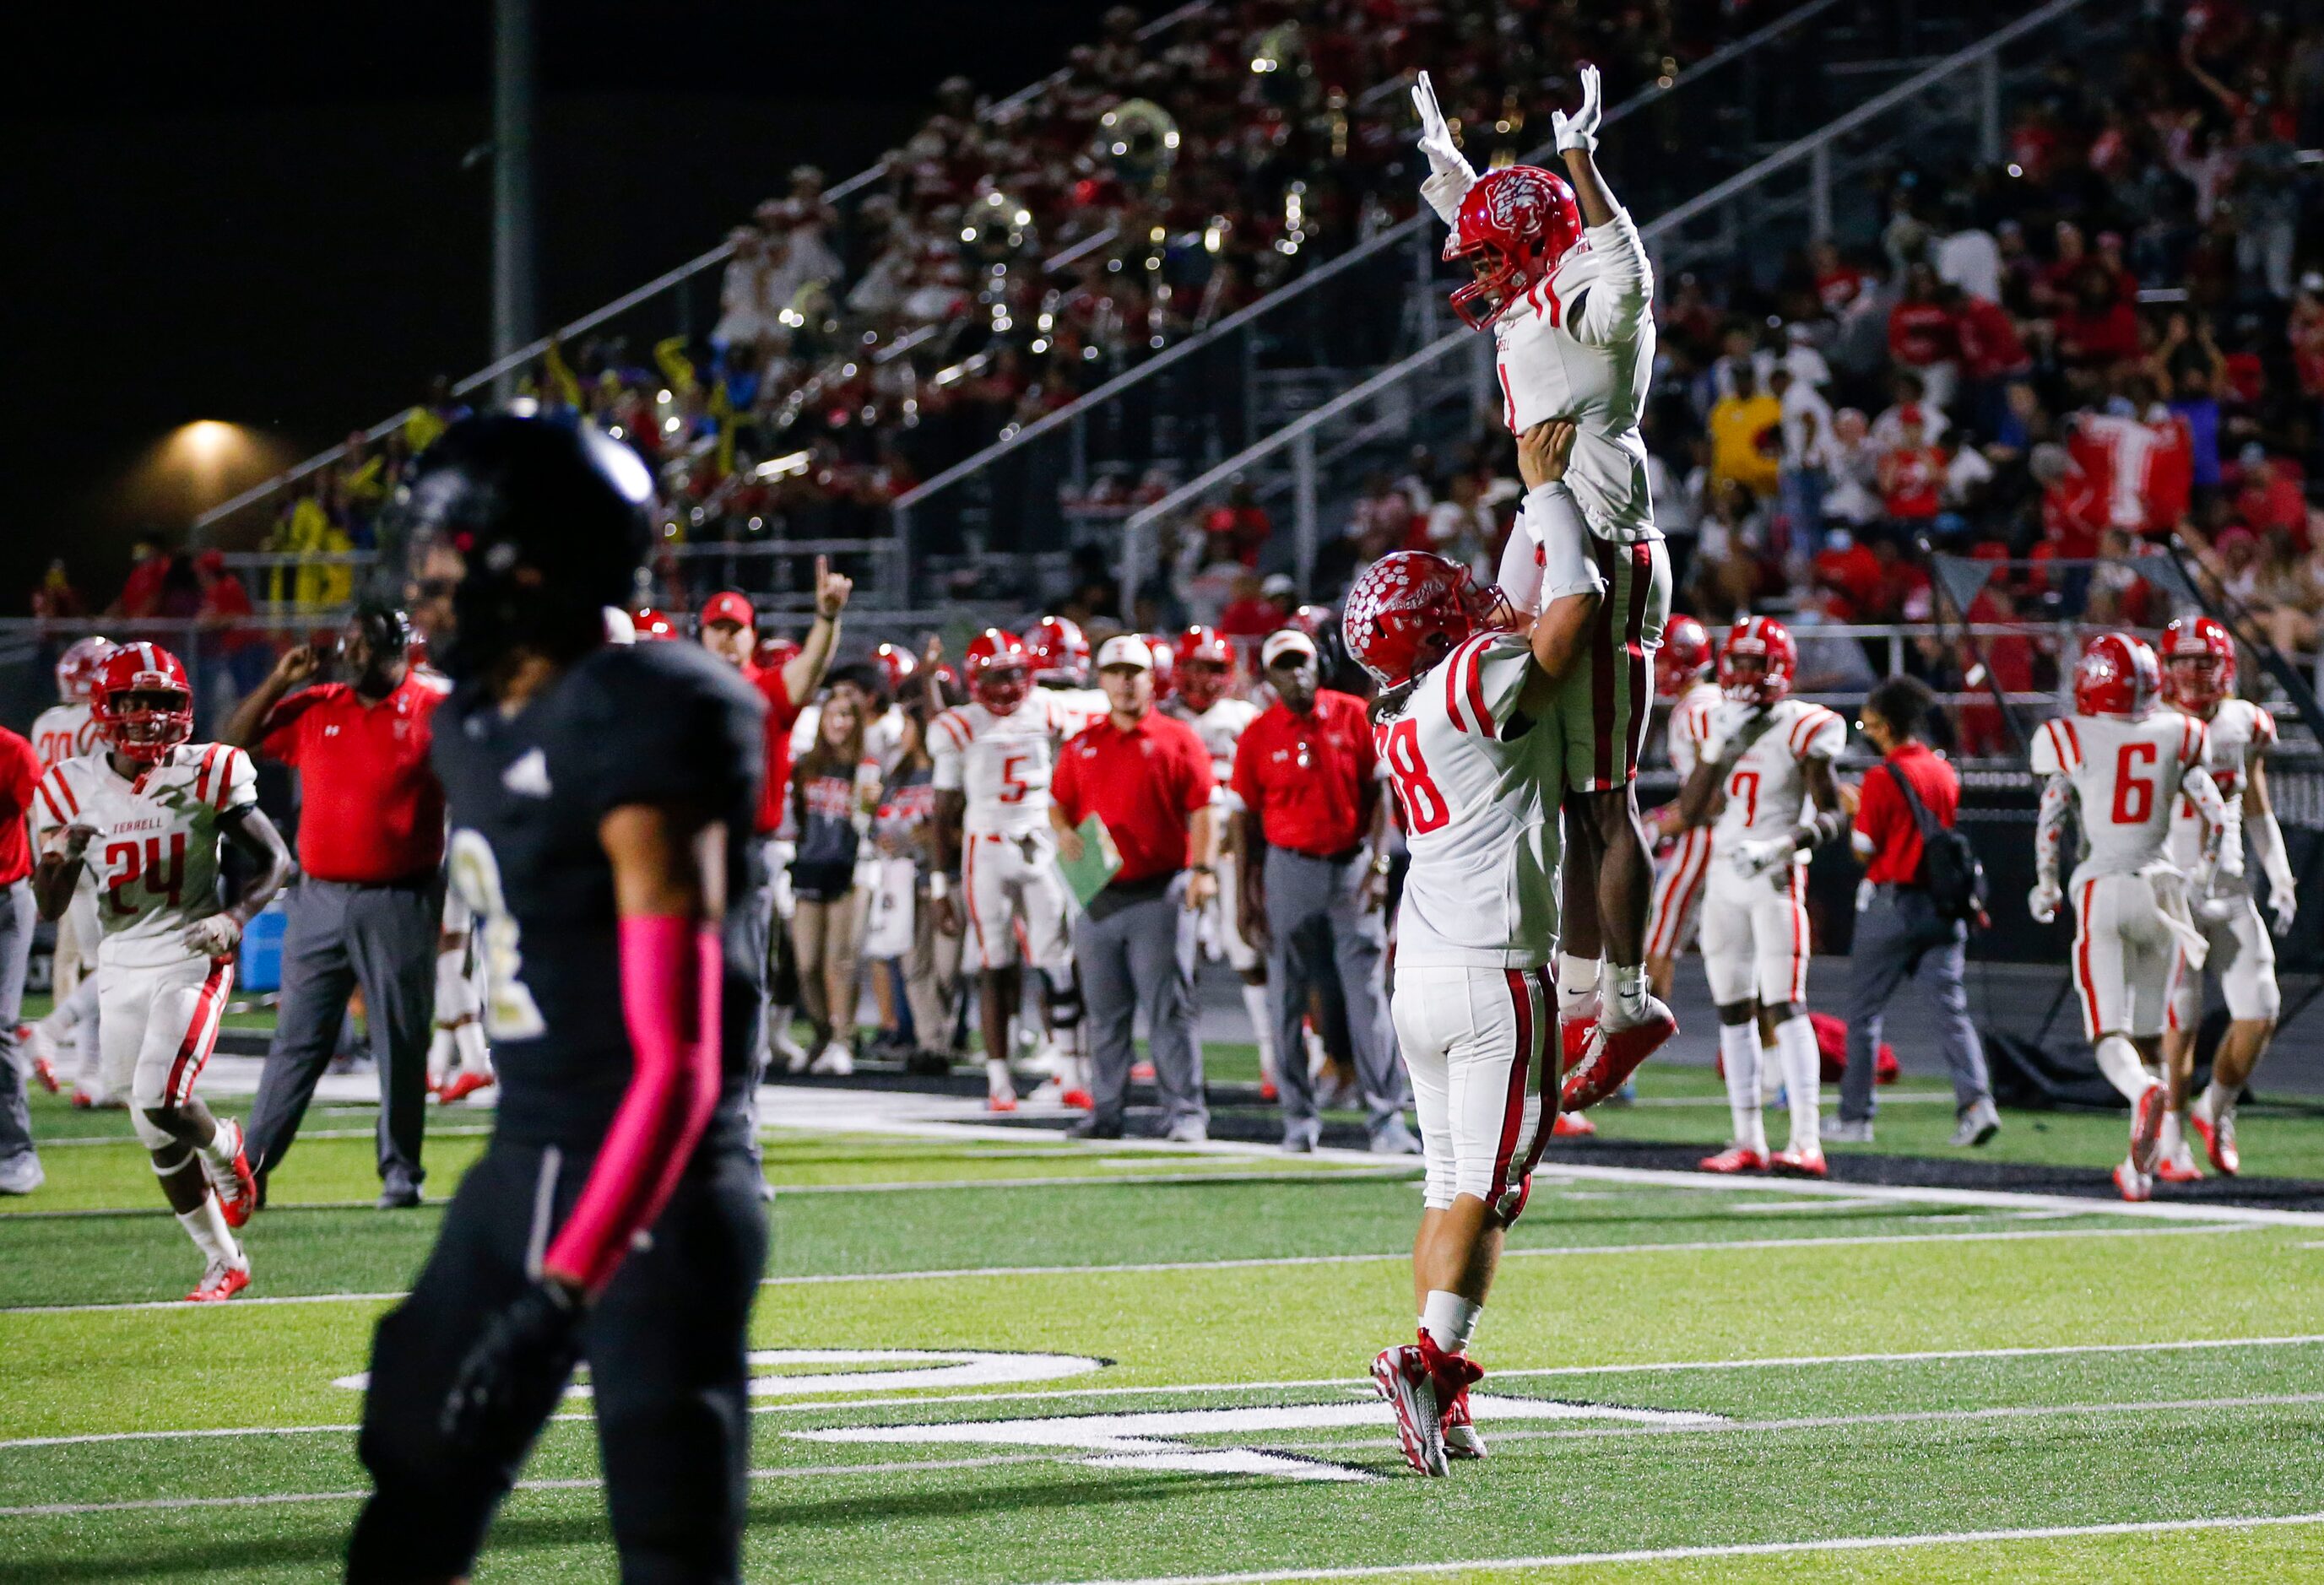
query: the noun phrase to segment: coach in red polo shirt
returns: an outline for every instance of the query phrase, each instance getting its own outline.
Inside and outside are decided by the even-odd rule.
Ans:
[[[1910,677],[1882,682],[1868,696],[1858,720],[1864,737],[1885,758],[1864,777],[1851,841],[1865,871],[1850,954],[1848,1051],[1839,1120],[1822,1130],[1826,1141],[1872,1143],[1875,1064],[1886,1005],[1907,977],[1925,994],[1957,1094],[1956,1147],[1984,1146],[1999,1129],[1982,1046],[1968,1012],[1964,983],[1966,926],[1939,913],[1925,886],[1924,840],[1907,788],[1934,829],[1954,826],[1960,790],[1959,773],[1922,740],[1923,725],[1935,706],[1928,688]]]
[[[383,1210],[417,1205],[420,1198],[428,1052],[433,1029],[445,829],[445,795],[429,762],[433,715],[447,687],[410,666],[410,630],[402,613],[383,604],[360,605],[337,640],[337,661],[348,678],[293,690],[315,677],[324,661],[312,647],[291,649],[228,722],[224,741],[266,753],[300,772],[299,881],[288,893],[279,1017],[247,1130],[249,1153],[263,1194],[268,1175],[286,1153],[334,1051],[353,993],[360,986],[383,1098],[376,1147]]]
[[[33,1147],[23,1072],[16,1064],[14,1048],[26,970],[32,944],[35,911],[29,878],[32,867],[27,820],[33,791],[42,768],[27,739],[0,727],[0,1194],[27,1194],[41,1186],[44,1173]]]
[[[1365,1101],[1371,1147],[1376,1153],[1410,1155],[1420,1148],[1403,1116],[1410,1094],[1392,1032],[1384,982],[1385,821],[1374,742],[1364,703],[1353,696],[1321,688],[1319,651],[1305,631],[1286,628],[1271,634],[1261,646],[1260,666],[1278,701],[1253,721],[1238,743],[1231,786],[1242,802],[1240,917],[1244,939],[1268,953],[1268,991],[1279,1054],[1303,1051],[1302,1020],[1314,990],[1329,995],[1337,979]],[[1286,1150],[1311,1152],[1320,1140],[1320,1117],[1305,1063],[1287,1059],[1277,1064]]]
[[[1120,1138],[1133,1052],[1132,1025],[1141,1002],[1149,1017],[1149,1045],[1169,1139],[1194,1143],[1208,1138],[1201,1050],[1194,1033],[1194,970],[1198,912],[1214,897],[1217,836],[1211,804],[1214,780],[1208,752],[1191,726],[1155,710],[1152,650],[1141,637],[1122,634],[1106,641],[1096,659],[1110,713],[1064,745],[1053,777],[1050,817],[1061,854],[1072,862],[1083,856],[1078,825],[1094,813],[1120,857],[1120,869],[1093,898],[1074,926],[1075,960],[1092,1027],[1093,1110],[1074,1130],[1083,1137]]]
[[[775,924],[779,913],[787,916],[788,843],[777,840],[789,786],[791,736],[804,708],[821,686],[839,641],[841,615],[852,593],[852,579],[831,572],[826,557],[816,558],[815,616],[805,639],[773,664],[761,665],[755,607],[747,596],[732,589],[712,595],[699,612],[698,638],[706,649],[737,668],[768,705],[764,728],[765,775],[754,831],[760,851],[755,862],[754,955],[761,969],[762,1027],[753,1047],[752,1095],[771,1053],[780,1053],[793,1072],[806,1065],[807,1055],[788,1034],[798,991],[788,930]]]

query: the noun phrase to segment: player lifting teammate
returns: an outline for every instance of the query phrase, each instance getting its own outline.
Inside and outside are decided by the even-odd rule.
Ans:
[[[1587,553],[1587,529],[1564,478],[1575,427],[1560,421],[1528,432],[1519,445],[1528,532],[1545,548],[1527,594],[1544,609],[1526,633],[1491,629],[1503,592],[1477,587],[1465,568],[1429,553],[1397,552],[1372,565],[1351,590],[1342,625],[1349,650],[1382,685],[1372,730],[1406,819],[1411,860],[1399,908],[1393,1022],[1413,1084],[1425,1155],[1424,1212],[1413,1255],[1418,1341],[1382,1350],[1371,1367],[1376,1386],[1395,1406],[1402,1450],[1416,1471],[1443,1476],[1448,1456],[1480,1457],[1485,1451],[1468,1414],[1467,1390],[1482,1374],[1466,1357],[1508,1228],[1520,1213],[1559,1108],[1547,965],[1556,945],[1563,735],[1557,690],[1583,651],[1606,581]]]
[[[2188,898],[2207,896],[2224,850],[2227,874],[2240,873],[2239,854],[2225,847],[2227,809],[2204,765],[2209,751],[2205,724],[2189,715],[2156,707],[2161,678],[2153,651],[2134,637],[2108,632],[2091,639],[2075,668],[2073,715],[2045,723],[2031,742],[2032,769],[2043,782],[2035,835],[2036,884],[2028,899],[2034,918],[2047,924],[2070,894],[2076,917],[2071,970],[2099,1070],[2133,1106],[2128,1155],[2113,1174],[2125,1200],[2149,1198],[2170,1091],[2158,1074],[2169,976],[2176,954],[2195,972],[2202,968],[2209,945],[2192,922]],[[2200,823],[2197,867],[2191,877],[2174,868],[2165,852],[2173,810],[2183,796]],[[2076,806],[2085,854],[2062,893],[2057,881],[2064,820]]]
[[[2236,697],[2236,646],[2228,630],[2209,616],[2173,621],[2162,635],[2163,696],[2183,713],[2205,723],[2209,751],[2204,764],[2225,803],[2228,822],[2243,833],[2246,863],[2241,875],[2218,877],[2208,897],[2194,899],[2193,918],[2209,946],[2204,964],[2190,966],[2182,954],[2174,958],[2163,1041],[2173,1104],[2158,1154],[2158,1176],[2175,1182],[2198,1175],[2183,1135],[2188,1128],[2200,1136],[2215,1170],[2235,1176],[2240,1166],[2235,1134],[2235,1102],[2272,1039],[2281,1002],[2273,948],[2248,880],[2255,863],[2268,880],[2268,900],[2277,933],[2288,933],[2297,912],[2294,883],[2266,779],[2264,759],[2276,742],[2275,722],[2262,705]],[[2190,1108],[2189,1102],[2206,969],[2219,981],[2231,1021],[2217,1055],[2209,1086]],[[2174,806],[2170,841],[2171,862],[2184,873],[2200,864],[2200,822],[2184,796]]]
[[[1414,92],[1431,172],[1421,191],[1451,229],[1443,256],[1470,265],[1476,279],[1452,293],[1452,309],[1471,327],[1492,330],[1507,427],[1520,438],[1554,419],[1577,426],[1567,480],[1591,533],[1584,545],[1606,588],[1594,627],[1556,702],[1564,742],[1563,825],[1572,850],[1564,880],[1564,944],[1557,976],[1562,1021],[1579,1025],[1584,1052],[1565,1078],[1564,1104],[1577,1112],[1612,1094],[1643,1060],[1677,1031],[1674,1018],[1649,987],[1645,949],[1654,873],[1635,798],[1635,768],[1652,706],[1647,671],[1668,616],[1672,576],[1663,536],[1653,522],[1645,445],[1638,428],[1655,359],[1651,268],[1636,227],[1608,189],[1593,161],[1601,115],[1598,69],[1582,66],[1580,110],[1551,117],[1567,177],[1524,164],[1477,176],[1456,148],[1425,72]],[[1512,533],[1500,574],[1505,590],[1540,542]],[[1601,989],[1601,957],[1613,983]]]
[[[1831,765],[1846,744],[1846,725],[1835,713],[1790,696],[1797,652],[1788,631],[1770,618],[1752,617],[1734,624],[1719,659],[1722,702],[1711,713],[1700,759],[1681,797],[1681,813],[1690,825],[1711,821],[1711,858],[1701,928],[1704,968],[1720,1022],[1720,1046],[1735,1129],[1731,1147],[1702,1161],[1705,1170],[1726,1173],[1767,1168],[1821,1177],[1827,1171],[1819,1137],[1820,1053],[1805,1005],[1810,940],[1803,886],[1809,854],[1842,835],[1847,822]],[[1769,1157],[1762,1117],[1763,1050],[1769,1048],[1789,1104],[1790,1137],[1785,1150]]]
[[[192,691],[180,661],[157,645],[137,641],[111,651],[94,677],[89,701],[104,749],[58,762],[39,781],[33,825],[41,855],[33,887],[42,916],[56,921],[70,908],[86,872],[97,895],[101,1085],[127,1098],[137,1138],[148,1150],[163,1194],[206,1262],[192,1301],[226,1301],[250,1284],[250,1261],[233,1234],[256,1207],[256,1189],[236,1121],[217,1120],[193,1091],[213,1048],[234,976],[233,953],[245,926],[279,890],[292,869],[289,851],[255,801],[254,769],[247,754],[229,745],[194,743]],[[220,846],[229,842],[250,860],[250,878],[231,907],[219,905]]]
[[[601,1462],[623,1579],[737,1580],[750,1438],[744,1340],[766,1243],[743,1101],[756,1011],[747,843],[763,757],[761,701],[732,669],[691,643],[608,644],[603,609],[623,603],[653,539],[651,481],[637,455],[590,429],[547,419],[492,416],[456,423],[424,456],[388,527],[391,564],[409,568],[414,610],[436,660],[457,685],[438,714],[433,760],[447,793],[450,880],[474,912],[488,973],[487,1021],[500,1081],[493,1136],[459,1187],[410,1295],[378,1325],[358,1451],[375,1484],[349,1544],[350,1580],[452,1580],[470,1573],[492,1516],[578,1361],[589,1365]]]
[[[930,825],[936,851],[930,894],[942,930],[960,935],[964,908],[969,935],[964,958],[976,964],[991,1110],[1013,1110],[1018,1103],[1009,1064],[1010,1015],[1023,1001],[1018,964],[1020,930],[1025,959],[1043,975],[1044,1008],[1053,1028],[1077,1023],[1081,1012],[1073,978],[1065,889],[1056,868],[1048,814],[1052,774],[1066,717],[1053,691],[1031,688],[1031,657],[1017,634],[989,628],[970,643],[964,660],[971,702],[944,712],[929,732],[936,802]],[[1077,1072],[1065,1076],[1064,1090],[1087,1094],[1086,1076]]]

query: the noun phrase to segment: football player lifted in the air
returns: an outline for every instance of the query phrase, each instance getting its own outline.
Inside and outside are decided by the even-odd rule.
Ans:
[[[1648,676],[1670,607],[1671,570],[1662,532],[1655,526],[1639,419],[1655,356],[1651,269],[1637,231],[1601,180],[1593,158],[1601,115],[1598,69],[1580,68],[1581,108],[1551,117],[1566,175],[1524,164],[1477,175],[1458,151],[1425,72],[1413,91],[1430,171],[1422,194],[1452,229],[1443,256],[1470,265],[1476,278],[1452,293],[1451,305],[1466,324],[1493,332],[1506,425],[1519,438],[1554,419],[1576,427],[1566,481],[1589,530],[1584,549],[1606,591],[1591,631],[1555,701],[1564,743],[1563,805],[1571,854],[1564,885],[1564,945],[1557,975],[1560,1013],[1583,1050],[1563,1083],[1565,1107],[1581,1111],[1615,1092],[1642,1061],[1677,1031],[1674,1018],[1650,989],[1645,951],[1654,873],[1635,798],[1635,769],[1653,703]],[[1512,533],[1500,574],[1507,587],[1517,565],[1544,553],[1539,539]]]
[[[2194,899],[2195,924],[2209,944],[2206,965],[2174,963],[2163,1045],[2170,1071],[2173,1110],[2164,1123],[2157,1175],[2172,1181],[2197,1175],[2182,1129],[2190,1128],[2201,1138],[2214,1168],[2227,1176],[2239,1173],[2234,1110],[2236,1098],[2271,1042],[2281,1002],[2273,947],[2248,880],[2254,863],[2268,880],[2268,902],[2278,933],[2288,932],[2296,914],[2294,882],[2266,780],[2264,760],[2278,735],[2272,714],[2257,704],[2236,697],[2236,646],[2230,632],[2214,619],[2202,616],[2171,622],[2161,640],[2164,699],[2205,725],[2209,751],[2204,765],[2225,802],[2230,827],[2241,825],[2246,862],[2242,874],[2217,876],[2209,897]],[[2231,1020],[2206,1092],[2188,1106],[2206,969],[2219,981]],[[2174,867],[2191,874],[2200,863],[2200,825],[2189,797],[2174,804],[2169,851]]]
[[[88,874],[97,896],[100,1079],[106,1092],[127,1095],[135,1136],[149,1152],[162,1193],[206,1262],[190,1301],[226,1301],[249,1285],[251,1263],[231,1230],[244,1225],[257,1202],[239,1123],[215,1118],[194,1088],[213,1049],[234,977],[234,951],[244,927],[287,880],[293,865],[281,837],[255,801],[255,770],[244,751],[223,743],[193,743],[193,694],[183,666],[170,651],[143,640],[114,649],[97,671],[89,698],[102,745],[52,766],[39,782],[32,819],[41,857],[32,884],[41,914],[52,921],[65,916]],[[219,906],[220,849],[229,843],[249,860],[242,892],[229,907]]]
[[[1827,1170],[1820,1142],[1821,1055],[1805,1005],[1810,936],[1803,889],[1810,852],[1842,836],[1848,821],[1831,767],[1846,742],[1846,723],[1828,708],[1790,696],[1797,651],[1788,631],[1770,618],[1750,617],[1734,624],[1719,659],[1723,701],[1711,712],[1698,762],[1681,797],[1682,817],[1711,824],[1711,858],[1701,931],[1704,968],[1720,1022],[1720,1046],[1735,1129],[1732,1146],[1701,1163],[1710,1172],[1732,1173],[1769,1167],[1820,1178]],[[1790,1135],[1785,1151],[1769,1157],[1762,1117],[1762,1052],[1770,1047],[1790,1106]]]
[[[1377,1387],[1395,1406],[1404,1455],[1422,1475],[1444,1475],[1447,1457],[1480,1457],[1484,1450],[1468,1413],[1467,1390],[1482,1374],[1466,1357],[1508,1230],[1520,1213],[1559,1108],[1547,965],[1557,943],[1563,734],[1557,692],[1584,647],[1606,581],[1588,555],[1581,513],[1564,482],[1575,427],[1560,421],[1531,431],[1519,443],[1529,532],[1546,550],[1524,588],[1508,593],[1543,608],[1527,632],[1499,630],[1503,592],[1478,587],[1462,566],[1427,553],[1397,552],[1371,565],[1349,593],[1342,626],[1349,650],[1381,684],[1372,731],[1404,815],[1412,858],[1399,907],[1392,1021],[1412,1081],[1425,1156],[1424,1214],[1413,1253],[1418,1341],[1383,1350],[1371,1368]]]
[[[2153,650],[2126,634],[2103,633],[2089,640],[2075,669],[2075,714],[2043,723],[2031,743],[2032,769],[2044,779],[2035,834],[2036,885],[2028,900],[2034,918],[2047,924],[2070,895],[2077,919],[2071,964],[2087,1031],[2103,1075],[2133,1104],[2128,1155],[2113,1175],[2125,1200],[2149,1199],[2170,1094],[2159,1071],[2168,981],[2174,958],[2200,973],[2209,945],[2193,923],[2187,898],[2209,894],[2215,868],[2224,878],[2240,873],[2240,843],[2227,843],[2227,808],[2205,766],[2209,746],[2202,721],[2157,706],[2161,678]],[[2174,807],[2184,797],[2200,822],[2197,869],[2190,877],[2173,866],[2165,852]],[[2064,818],[2076,805],[2085,854],[2062,892],[2057,880]]]

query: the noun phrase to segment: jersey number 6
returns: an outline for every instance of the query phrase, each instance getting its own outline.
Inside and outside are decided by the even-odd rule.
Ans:
[[[2155,784],[2152,779],[2143,779],[2135,774],[2135,766],[2153,766],[2158,758],[2158,747],[2151,742],[2134,742],[2122,744],[2118,756],[2112,817],[2116,825],[2140,825],[2149,820],[2154,806]]]
[[[1416,835],[1434,832],[1450,821],[1450,808],[1425,764],[1418,742],[1418,723],[1409,719],[1397,721],[1388,728],[1382,751],[1405,811],[1408,834]]]

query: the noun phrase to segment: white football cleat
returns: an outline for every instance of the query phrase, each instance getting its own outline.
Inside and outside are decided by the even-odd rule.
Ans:
[[[1424,1476],[1442,1477],[1448,1473],[1442,1415],[1434,1380],[1416,1344],[1406,1344],[1383,1350],[1374,1359],[1370,1372],[1378,1391],[1395,1409],[1400,1448],[1411,1467]]]
[[[2144,1203],[2152,1198],[2153,1179],[2149,1175],[2140,1172],[2130,1160],[2126,1159],[2114,1168],[2113,1178],[2123,1200],[2132,1203]]]
[[[813,1074],[842,1076],[852,1074],[854,1070],[852,1050],[844,1041],[835,1038],[827,1043],[807,1068]]]

